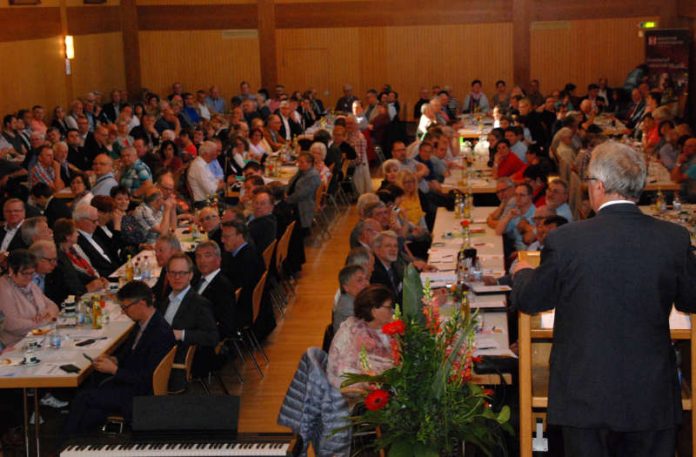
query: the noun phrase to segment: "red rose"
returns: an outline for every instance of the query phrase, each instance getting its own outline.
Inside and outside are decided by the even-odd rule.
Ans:
[[[402,320],[398,319],[400,320],[395,320],[386,324],[382,328],[382,332],[386,335],[403,335],[406,329],[405,324]]]
[[[380,389],[374,391],[367,395],[364,402],[367,409],[371,411],[376,411],[381,409],[385,407],[389,400],[389,394],[387,391]]]
[[[484,389],[483,392],[484,395],[488,397],[493,397],[495,393],[493,389]]]
[[[468,228],[470,225],[471,221],[467,219],[465,219],[461,221],[461,226],[464,228]]]

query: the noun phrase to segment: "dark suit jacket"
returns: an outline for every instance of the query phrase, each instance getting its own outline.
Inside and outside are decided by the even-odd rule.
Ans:
[[[57,220],[61,218],[71,218],[72,216],[71,211],[63,200],[58,198],[54,197],[48,203],[43,213],[47,220],[48,225],[52,227]]]
[[[77,270],[64,252],[58,249],[57,258],[57,264],[55,269],[45,277],[45,295],[57,304],[61,304],[65,300],[68,295],[82,295],[87,292],[86,285],[96,278],[86,274]]]
[[[91,160],[89,160],[84,150],[82,147],[76,148],[72,146],[69,146],[68,153],[68,162],[72,164],[81,170],[85,171],[90,169]]]
[[[113,233],[111,239],[100,226],[95,229],[93,236],[101,246],[105,246],[107,250],[107,254],[118,263],[123,263],[124,259],[120,256],[120,252],[123,248],[124,244],[121,238],[121,232],[114,230],[112,225],[110,223],[108,229]]]
[[[171,291],[171,288],[166,279],[167,271],[166,265],[161,268],[160,275],[157,280],[155,284],[151,289],[158,307],[159,308],[166,302]]]
[[[104,146],[98,143],[94,137],[94,133],[90,132],[85,139],[85,143],[83,148],[83,152],[88,165],[91,169],[92,162],[96,156],[103,153],[108,154],[109,152]]]
[[[265,270],[263,260],[252,244],[247,244],[234,256],[227,251],[223,255],[222,270],[232,284],[234,289],[242,287],[239,306],[242,326],[251,324],[253,315],[252,302],[253,290]]]
[[[78,236],[78,244],[88,257],[93,267],[99,272],[100,276],[107,277],[117,269],[119,265],[118,260],[114,259],[109,256],[110,253],[108,247],[101,245],[96,237],[92,237],[102,248],[109,260],[105,259],[80,232]]]
[[[291,118],[287,118],[290,129],[290,137],[292,138],[294,136],[303,134],[302,126]],[[287,138],[286,132],[285,125],[282,121],[282,116],[281,119],[281,123],[280,134],[283,138]],[[275,113],[280,116],[279,112]]]
[[[235,332],[240,326],[242,319],[235,299],[234,288],[232,284],[221,270],[214,278],[211,283],[207,285],[202,294],[212,305],[212,311],[217,324],[219,333],[221,338],[229,337],[235,334]]]
[[[118,117],[116,113],[116,108],[114,103],[110,102],[102,106],[103,114],[110,122],[115,123]],[[119,106],[119,114],[122,109],[127,105],[122,102]]]
[[[582,428],[607,428],[619,431],[659,430],[673,427],[681,421],[681,403],[674,352],[671,347],[668,318],[673,304],[681,311],[696,312],[696,262],[687,231],[678,226],[645,215],[633,204],[616,204],[603,208],[594,218],[561,227],[547,235],[539,269],[519,271],[515,276],[512,299],[522,312],[531,313],[556,308],[553,348],[550,360],[549,423]]]
[[[184,341],[178,343],[177,355],[175,359],[178,362],[183,362],[189,345],[197,345],[201,347],[211,347],[216,345],[219,339],[217,327],[213,316],[211,303],[206,299],[197,294],[192,286],[183,299],[171,324],[171,328],[177,330],[185,330]],[[167,313],[168,299],[159,309],[163,316]]]
[[[151,318],[136,347],[132,349],[133,344],[139,331],[139,325],[136,323],[128,338],[115,354],[120,364],[118,370],[113,378],[114,383],[125,386],[134,395],[152,395],[152,378],[154,370],[163,358],[175,344],[175,341],[171,327],[157,310]]]
[[[8,247],[8,251],[11,251],[17,249],[27,248],[27,246],[22,239],[21,234],[21,228],[16,231],[14,236]],[[0,229],[0,244],[7,235],[6,229],[5,229],[4,224]]]
[[[370,279],[370,284],[381,284],[385,286],[391,291],[396,300],[401,296],[403,277],[403,268],[399,262],[393,262],[391,267],[394,273],[395,282],[392,282],[383,263],[379,259],[375,258],[374,269]]]
[[[270,215],[254,219],[248,223],[250,235],[259,253],[262,254],[265,249],[276,239],[277,223],[275,216],[271,213]]]

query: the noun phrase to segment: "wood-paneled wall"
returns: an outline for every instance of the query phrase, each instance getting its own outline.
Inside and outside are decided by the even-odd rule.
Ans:
[[[259,42],[257,36],[228,38],[223,36],[223,30],[203,30],[199,31],[141,31],[139,35],[143,87],[167,95],[173,81],[181,81],[187,91],[206,89],[211,85],[217,85],[226,98],[238,93],[240,81],[246,80],[254,87],[258,87],[260,83]]]
[[[83,0],[43,0],[39,6],[8,6],[8,1],[4,0],[0,2],[0,60],[3,70],[0,74],[0,109],[3,114],[36,104],[42,104],[50,110],[58,104],[65,106],[72,95],[79,96],[91,90],[107,92],[114,87],[123,87],[125,83],[124,72],[122,36],[120,29],[120,0],[108,0],[102,5],[84,5]],[[75,47],[76,57],[72,62],[72,77],[66,77],[65,71],[63,37],[64,30],[75,36]]]
[[[0,42],[0,58],[2,62],[2,70],[0,76],[0,113],[4,114],[15,111],[20,108],[29,107],[34,104],[41,104],[51,108],[56,105],[64,103],[66,89],[63,76],[64,66],[62,40],[57,36],[52,38],[9,42]]]
[[[430,87],[434,84],[449,85],[460,100],[464,97],[471,81],[477,78],[482,80],[485,87],[492,88],[496,80],[501,78],[509,80],[512,76],[512,52],[511,23],[461,25],[378,27],[328,29],[281,29],[277,31],[279,81],[283,82],[288,90],[314,87],[325,101],[332,105],[342,94],[342,86],[347,83],[353,84],[355,94],[361,96],[370,88],[380,89],[386,82],[399,92],[401,103],[411,109],[418,98],[420,86]]]
[[[568,82],[574,82],[578,87],[577,94],[583,94],[587,85],[602,76],[607,77],[611,86],[618,86],[622,84],[628,72],[644,59],[644,39],[638,36],[638,23],[644,20],[658,20],[654,17],[637,18],[581,20],[550,22],[537,22],[532,24],[531,47],[531,77],[540,80],[543,93],[561,88]]]
[[[72,88],[75,96],[82,96],[91,90],[98,90],[105,94],[106,101],[111,88],[125,88],[125,74],[123,56],[123,44],[121,32],[99,34],[79,35],[75,37],[76,56],[72,64]]]

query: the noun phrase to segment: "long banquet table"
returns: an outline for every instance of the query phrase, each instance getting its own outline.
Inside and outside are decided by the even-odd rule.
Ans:
[[[437,268],[437,272],[425,272],[421,274],[422,281],[429,279],[433,288],[447,287],[456,281],[457,255],[464,241],[461,235],[460,218],[455,217],[455,213],[444,208],[438,208],[433,231],[433,242],[429,251],[429,264]],[[508,322],[506,308],[506,297],[504,292],[480,295],[470,292],[471,307],[479,310],[480,328],[476,335],[476,345],[475,354],[481,356],[498,356],[517,357],[509,348]],[[485,224],[486,216],[495,208],[487,207],[477,207],[472,210],[471,246],[475,248],[483,268],[484,275],[499,276],[504,275],[504,263],[502,238]],[[500,382],[498,376],[474,375],[474,381],[483,384],[492,384]],[[444,317],[453,311],[454,303],[449,302],[441,307],[441,312]],[[506,382],[511,382],[510,377],[506,375]]]
[[[93,370],[91,363],[83,354],[93,358],[105,354],[111,354],[127,336],[134,322],[120,311],[120,307],[107,298],[107,308],[110,322],[101,329],[93,329],[89,326],[58,327],[61,338],[60,348],[51,347],[51,340],[56,329],[50,327],[39,329],[48,332],[40,335],[30,332],[18,343],[4,351],[0,356],[0,389],[21,389],[23,398],[25,453],[27,457],[31,455],[31,442],[29,432],[29,418],[32,412],[29,406],[29,398],[33,396],[33,412],[36,418],[34,428],[34,455],[40,456],[40,431],[39,388],[77,388]],[[27,365],[22,362],[30,344],[37,344],[40,346],[32,350],[40,361],[34,365]],[[72,364],[80,370],[76,373],[66,373],[59,366]],[[80,347],[75,344],[94,339],[93,343]]]

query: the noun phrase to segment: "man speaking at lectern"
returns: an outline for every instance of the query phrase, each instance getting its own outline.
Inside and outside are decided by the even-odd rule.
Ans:
[[[562,427],[566,457],[670,457],[674,456],[676,430],[682,414],[676,362],[670,339],[669,316],[673,304],[681,311],[696,312],[696,262],[687,229],[644,215],[636,205],[646,181],[646,164],[641,154],[620,143],[606,142],[593,151],[587,179],[589,198],[596,217],[560,227],[546,238],[540,266],[535,270],[521,263],[515,268],[512,299],[522,312],[533,313],[556,308],[553,346],[550,361],[548,421]]]

